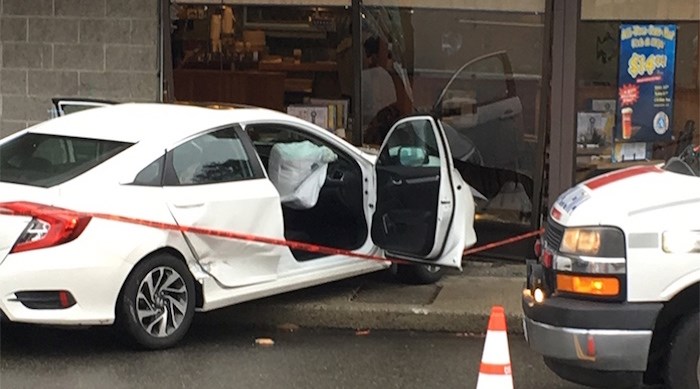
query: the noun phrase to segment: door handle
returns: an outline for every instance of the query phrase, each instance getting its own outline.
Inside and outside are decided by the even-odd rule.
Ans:
[[[509,119],[515,116],[516,115],[514,111],[511,109],[509,109],[505,111],[504,112],[499,118],[500,120],[504,120]]]
[[[196,208],[204,206],[204,203],[191,203],[189,204],[174,204],[175,209],[176,208],[183,209],[187,209]]]
[[[421,184],[426,183],[435,182],[439,181],[440,177],[441,176],[438,175],[434,176],[417,178],[407,179],[404,181],[408,184]]]
[[[393,185],[402,185],[403,181],[404,180],[400,179],[391,178],[391,181]]]

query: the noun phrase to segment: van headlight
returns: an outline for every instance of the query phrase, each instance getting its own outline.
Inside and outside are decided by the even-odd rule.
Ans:
[[[625,291],[624,282],[626,271],[625,239],[622,230],[612,227],[582,227],[566,228],[559,249],[559,253],[555,253],[553,261],[556,272],[556,292],[562,293],[600,298],[619,300],[624,298]]]
[[[574,228],[567,228],[564,233],[559,250],[561,253],[577,255],[616,258],[625,258],[625,252],[624,234],[621,230],[612,227],[578,227]]]

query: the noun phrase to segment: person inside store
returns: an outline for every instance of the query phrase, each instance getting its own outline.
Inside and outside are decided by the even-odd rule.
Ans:
[[[409,88],[404,84],[404,80],[396,69],[389,46],[386,40],[378,36],[373,36],[364,41],[364,59],[361,79],[362,85],[362,114],[363,122],[366,127],[363,139],[365,144],[381,144],[393,124],[402,117],[409,115],[413,112],[413,104],[408,92]]]

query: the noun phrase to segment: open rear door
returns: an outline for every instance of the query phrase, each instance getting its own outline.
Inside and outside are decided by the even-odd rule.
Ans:
[[[53,98],[52,100],[54,113],[53,111],[51,116],[55,117],[64,116],[68,114],[73,113],[87,109],[116,104],[114,102],[103,100],[76,98]]]
[[[451,155],[442,128],[431,116],[415,116],[399,120],[389,132],[380,150],[375,169],[376,179],[376,210],[372,218],[371,235],[375,244],[386,251],[387,256],[403,259],[418,263],[461,268],[462,253],[465,246],[466,205],[462,203],[466,197],[461,192],[470,190],[454,177]]]

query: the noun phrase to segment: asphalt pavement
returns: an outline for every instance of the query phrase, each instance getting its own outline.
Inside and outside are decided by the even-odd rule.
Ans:
[[[287,326],[282,329],[264,329],[229,325],[202,316],[197,318],[190,332],[179,347],[170,350],[151,352],[134,351],[121,345],[113,332],[106,328],[70,330],[24,325],[5,325],[0,330],[0,389],[28,388],[111,388],[252,388],[383,388],[475,388],[484,339],[460,334],[399,331],[314,330]],[[546,369],[540,358],[529,350],[520,335],[510,335],[510,351],[516,389],[582,389],[582,387],[563,381]],[[275,343],[270,346],[256,345],[256,339],[268,339]]]

